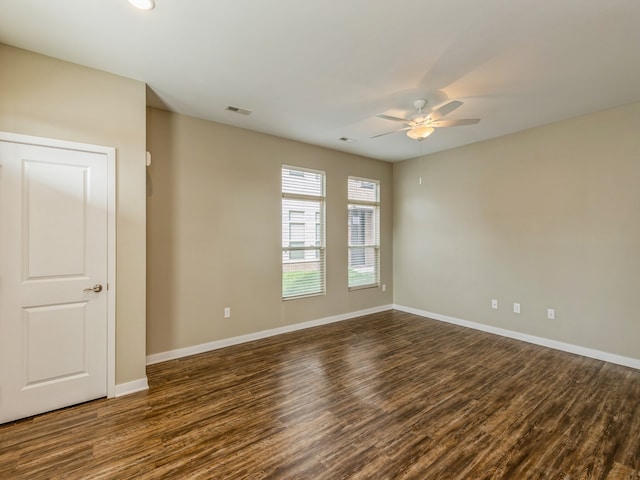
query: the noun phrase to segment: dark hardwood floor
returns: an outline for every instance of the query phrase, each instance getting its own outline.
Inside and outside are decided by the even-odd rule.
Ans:
[[[392,311],[284,335],[148,367],[150,390],[117,399],[100,400],[0,426],[0,479],[394,479],[588,479],[621,480],[640,479],[640,371]]]

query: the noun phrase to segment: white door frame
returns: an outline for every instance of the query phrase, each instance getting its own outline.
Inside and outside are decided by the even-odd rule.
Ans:
[[[107,284],[106,292],[107,300],[107,394],[108,398],[116,397],[115,369],[116,299],[116,148],[33,136],[4,132],[0,132],[0,140],[36,146],[40,146],[95,153],[104,154],[107,160],[107,175],[108,179],[107,194]]]

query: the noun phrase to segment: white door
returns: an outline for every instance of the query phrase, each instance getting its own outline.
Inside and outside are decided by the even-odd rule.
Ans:
[[[108,175],[107,154],[8,140],[0,136],[0,423],[105,396],[107,392],[108,220]]]

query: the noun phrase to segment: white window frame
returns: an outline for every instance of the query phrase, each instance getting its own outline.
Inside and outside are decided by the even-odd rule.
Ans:
[[[310,201],[319,203],[319,216],[316,217],[316,231],[319,224],[320,232],[314,237],[317,239],[314,246],[296,246],[284,245],[284,239],[281,239],[282,250],[281,259],[281,275],[282,301],[325,295],[326,293],[326,238],[325,234],[326,230],[326,172],[308,168],[283,164],[281,167],[281,180],[284,169],[296,172],[310,173],[321,176],[322,181],[321,190],[321,195],[309,195],[305,194],[284,192],[282,183],[281,190],[282,199]],[[320,290],[316,292],[285,296],[283,282],[285,263],[284,258],[286,253],[295,252],[305,252],[310,251],[315,252],[314,260],[321,262],[321,286]],[[287,221],[282,213],[282,222]],[[285,229],[285,224],[281,226]],[[286,228],[290,228],[287,224]]]
[[[375,225],[374,242],[363,245],[352,245],[349,241],[351,237],[348,230],[347,239],[348,252],[347,259],[347,268],[348,290],[351,291],[372,288],[376,288],[380,286],[380,193],[380,181],[361,177],[349,176],[347,184],[347,195],[348,199],[347,218],[350,218],[349,211],[352,207],[356,208],[361,207],[373,208]],[[374,279],[373,283],[353,285],[349,284],[349,269],[352,268],[350,262],[352,248],[355,249],[373,249],[375,257],[374,266]],[[353,199],[349,197],[349,181],[355,181],[371,183],[375,185],[376,197],[376,201],[368,201],[360,199]],[[347,224],[347,228],[350,229],[351,225]]]

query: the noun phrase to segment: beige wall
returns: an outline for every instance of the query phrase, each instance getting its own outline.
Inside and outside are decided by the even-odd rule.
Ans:
[[[640,104],[634,104],[423,157],[422,163],[417,159],[394,164],[394,266],[395,304],[406,306],[633,358],[640,359],[640,125]],[[557,320],[546,319],[546,308],[555,308]],[[491,298],[500,300],[499,311],[490,309]],[[513,302],[521,303],[522,314],[513,314]]]
[[[148,171],[148,314],[147,337],[148,353],[153,354],[273,328],[392,303],[392,191],[392,164],[381,162],[150,108],[148,112],[148,145],[153,161]],[[283,163],[323,170],[327,172],[327,295],[283,302],[281,298],[281,226],[280,168]],[[381,208],[382,282],[388,284],[386,294],[378,288],[347,292],[347,179],[349,175],[377,179],[381,181]],[[223,319],[223,308],[231,306],[231,318]]]
[[[145,120],[145,84],[0,44],[0,130],[10,132],[113,147],[117,148],[117,267],[116,384],[145,378]]]

